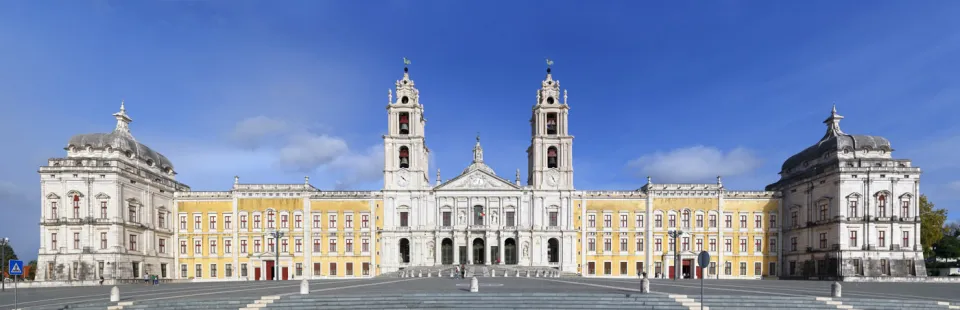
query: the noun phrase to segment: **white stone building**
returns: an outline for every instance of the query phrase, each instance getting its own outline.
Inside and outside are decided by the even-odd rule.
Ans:
[[[785,224],[782,228],[783,244],[781,277],[794,278],[827,277],[875,277],[886,276],[901,277],[926,276],[920,237],[921,226],[918,214],[920,168],[912,166],[909,159],[893,159],[891,144],[885,137],[847,134],[840,130],[839,122],[842,118],[834,108],[830,117],[825,120],[828,129],[822,139],[812,146],[786,160],[782,167],[781,180],[768,186],[766,190],[779,191],[782,196],[780,212]]]
[[[549,266],[576,273],[576,230],[573,224],[573,198],[572,137],[567,130],[567,101],[560,102],[559,81],[553,80],[549,69],[540,89],[531,121],[533,128],[529,150],[528,185],[521,185],[519,168],[513,182],[497,175],[484,161],[479,136],[473,151],[473,160],[460,175],[441,183],[439,170],[436,185],[429,184],[428,150],[425,143],[423,107],[419,101],[419,93],[405,68],[403,79],[396,82],[396,101],[391,94],[388,107],[389,133],[384,136],[385,158],[383,199],[385,208],[384,212],[382,272],[389,272],[410,266],[425,266],[456,263],[479,264],[516,264],[522,266]]]
[[[172,164],[167,158],[135,140],[129,129],[130,119],[121,103],[120,111],[114,115],[117,121],[114,132],[76,135],[70,138],[66,148],[67,157],[49,159],[47,165],[39,168],[41,181],[42,209],[40,221],[41,241],[38,257],[37,280],[46,281],[80,280],[141,278],[146,274],[167,277],[172,275],[174,263],[175,235],[170,223],[174,205],[174,191],[189,189],[175,180],[176,173]]]

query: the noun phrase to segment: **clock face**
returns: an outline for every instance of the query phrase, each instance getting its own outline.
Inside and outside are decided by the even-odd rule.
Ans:
[[[409,183],[409,177],[407,172],[405,171],[400,171],[402,172],[398,173],[397,185],[401,187],[406,187]]]
[[[546,178],[548,185],[552,186],[556,186],[559,182],[559,176],[555,173],[549,173]]]

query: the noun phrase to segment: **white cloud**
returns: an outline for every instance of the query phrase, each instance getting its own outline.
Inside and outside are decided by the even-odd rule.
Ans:
[[[343,189],[350,188],[359,184],[376,181],[382,179],[384,163],[384,150],[383,145],[377,145],[369,147],[366,151],[360,153],[352,153],[339,157],[331,164],[332,168],[339,170],[343,172],[343,177],[337,181],[337,189]]]
[[[257,116],[242,120],[236,124],[230,137],[236,142],[247,147],[258,147],[267,138],[281,134],[290,129],[288,124],[280,120],[264,116]]]
[[[960,180],[956,181],[954,181],[947,184],[947,188],[951,190],[960,192]]]
[[[298,134],[290,138],[289,143],[280,149],[278,155],[277,163],[283,167],[290,168],[302,172],[312,172],[331,163],[339,157],[347,154],[349,150],[346,141],[340,138],[326,135],[302,134]]]
[[[761,160],[750,151],[744,148],[736,148],[726,153],[716,148],[702,145],[672,150],[668,152],[658,152],[642,156],[629,162],[627,166],[642,176],[651,176],[655,182],[662,183],[690,182],[703,181],[719,176],[732,176],[745,174],[751,172],[760,166]]]

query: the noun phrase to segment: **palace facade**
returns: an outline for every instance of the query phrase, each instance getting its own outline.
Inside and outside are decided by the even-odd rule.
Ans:
[[[656,277],[779,278],[907,276],[924,276],[917,214],[920,170],[904,159],[892,159],[890,142],[881,137],[844,134],[839,128],[840,117],[834,109],[827,121],[827,133],[817,144],[786,160],[780,180],[763,191],[734,191],[725,189],[719,176],[712,184],[659,184],[648,178],[646,184],[635,190],[578,190],[574,188],[573,137],[569,131],[567,94],[548,68],[532,111],[526,182],[522,182],[519,168],[512,182],[484,163],[484,151],[478,136],[471,160],[459,175],[443,181],[438,170],[431,184],[423,109],[418,91],[406,67],[387,104],[388,132],[384,137],[384,187],[378,191],[326,191],[311,186],[308,178],[297,184],[248,184],[235,177],[231,191],[195,191],[177,181],[172,161],[133,138],[124,106],[114,115],[118,123],[112,133],[74,135],[66,145],[67,157],[51,159],[39,170],[43,195],[38,280],[51,281],[140,278],[146,274],[169,278],[205,280],[259,280],[375,276],[405,269],[461,264],[485,265],[494,268],[550,268],[585,276],[634,277],[641,271]],[[708,250],[711,258],[708,269],[697,268],[697,253]]]

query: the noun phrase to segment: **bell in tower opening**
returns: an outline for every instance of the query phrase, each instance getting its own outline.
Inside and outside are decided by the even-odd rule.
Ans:
[[[557,148],[552,146],[548,148],[547,164],[547,168],[556,168],[558,167]]]
[[[399,113],[399,133],[403,135],[405,135],[409,134],[409,114],[406,112],[403,112]]]
[[[408,147],[404,146],[400,148],[399,153],[399,160],[400,162],[399,167],[402,168],[409,168],[409,156]]]
[[[550,135],[556,135],[557,133],[557,113],[548,113],[547,115],[546,126],[547,134]]]

